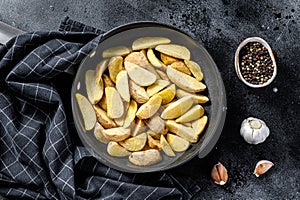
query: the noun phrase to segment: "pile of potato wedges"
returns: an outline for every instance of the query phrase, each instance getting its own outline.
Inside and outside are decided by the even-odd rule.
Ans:
[[[107,145],[107,153],[112,156],[119,157],[127,156],[131,163],[138,166],[146,166],[161,162],[163,153],[170,157],[175,157],[177,152],[183,152],[187,150],[191,143],[196,143],[208,122],[208,118],[202,105],[208,102],[209,98],[201,93],[207,89],[206,85],[202,82],[204,77],[199,64],[190,59],[191,55],[190,50],[182,45],[172,44],[170,39],[163,37],[144,37],[134,40],[131,47],[120,46],[107,49],[102,52],[103,58],[94,70],[86,70],[85,77],[86,96],[79,93],[75,94],[78,105],[82,115],[85,130],[93,130],[96,139]]]

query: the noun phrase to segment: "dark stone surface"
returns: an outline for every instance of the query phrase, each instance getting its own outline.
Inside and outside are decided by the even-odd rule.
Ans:
[[[220,139],[215,148],[207,157],[201,160],[197,158],[173,170],[195,178],[201,189],[199,193],[194,195],[195,199],[300,199],[300,153],[299,149],[300,143],[300,72],[299,68],[300,46],[299,38],[300,34],[300,2],[296,0],[265,0],[261,1],[255,0],[236,1],[230,0],[195,1],[189,0],[175,1],[154,1],[123,0],[83,1],[76,0],[56,1],[41,1],[37,0],[23,1],[1,0],[0,5],[0,20],[26,31],[43,30],[56,30],[61,19],[67,15],[76,20],[104,30],[108,30],[119,25],[135,21],[150,20],[170,24],[182,29],[206,47],[218,66],[223,78],[227,92],[228,108],[226,123]],[[235,74],[234,65],[234,56],[235,50],[239,43],[248,36],[258,36],[264,38],[273,49],[277,60],[278,70],[277,77],[271,85],[261,89],[252,89],[243,84]],[[270,136],[264,143],[257,145],[248,145],[239,134],[239,130],[242,120],[250,116],[257,117],[264,120],[271,130]],[[220,161],[227,167],[229,174],[229,182],[223,187],[214,184],[210,177],[210,171],[213,165]],[[256,163],[262,159],[270,160],[276,164],[270,171],[258,179],[252,174]]]

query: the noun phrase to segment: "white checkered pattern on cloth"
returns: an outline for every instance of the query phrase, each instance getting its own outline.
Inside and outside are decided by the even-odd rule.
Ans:
[[[0,198],[17,199],[153,199],[189,199],[199,188],[193,181],[174,173],[168,172],[163,172],[147,174],[134,174],[124,173],[111,169],[97,161],[82,145],[77,135],[72,119],[70,104],[70,90],[73,77],[64,72],[67,68],[77,68],[82,60],[98,43],[101,37],[101,31],[72,20],[66,17],[60,27],[60,31],[48,32],[34,32],[19,36],[13,39],[0,49],[0,135],[1,139],[0,150]]]

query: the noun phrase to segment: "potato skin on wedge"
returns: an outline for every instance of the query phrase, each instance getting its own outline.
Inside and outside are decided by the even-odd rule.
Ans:
[[[148,150],[136,152],[131,153],[131,154],[129,157],[129,161],[133,164],[139,166],[147,166],[155,164],[161,161],[162,159],[162,157],[159,150],[154,149],[150,149]]]
[[[106,112],[97,105],[94,106],[94,107],[98,122],[105,128],[113,128],[117,127],[116,123],[110,118],[108,117]]]
[[[129,82],[130,88],[130,92],[132,96],[132,97],[137,103],[141,104],[146,103],[149,99],[149,97],[145,89],[142,87],[138,85],[134,82],[131,79]]]

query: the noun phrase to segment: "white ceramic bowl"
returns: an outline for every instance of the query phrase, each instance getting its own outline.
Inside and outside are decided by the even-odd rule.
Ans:
[[[274,55],[271,48],[267,42],[263,39],[258,37],[251,37],[247,38],[240,43],[235,53],[235,68],[237,75],[241,81],[250,87],[255,88],[259,88],[264,87],[270,84],[275,78],[277,74],[277,67]],[[252,84],[246,81],[242,75],[239,64],[240,64],[239,57],[240,52],[243,47],[249,43],[251,43],[252,42],[257,42],[261,44],[266,48],[267,48],[268,52],[270,55],[274,68],[273,74],[271,78],[266,82],[262,84]]]

